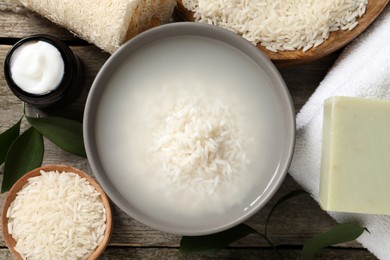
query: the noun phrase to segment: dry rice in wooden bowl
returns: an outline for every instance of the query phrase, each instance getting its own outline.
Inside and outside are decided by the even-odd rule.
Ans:
[[[16,259],[95,259],[101,255],[109,240],[112,230],[112,216],[110,204],[106,195],[98,183],[86,173],[73,167],[61,165],[48,165],[33,170],[27,173],[15,183],[7,195],[2,207],[2,232],[6,244]]]

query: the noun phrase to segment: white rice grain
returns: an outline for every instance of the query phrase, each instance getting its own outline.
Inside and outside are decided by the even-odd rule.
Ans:
[[[340,30],[353,30],[358,24],[357,18],[361,17],[366,11],[368,0],[341,0],[335,1],[313,0],[309,1],[305,0],[264,0],[258,1],[226,0],[182,0],[183,4],[186,9],[194,12],[194,18],[196,22],[212,24],[229,30],[239,34],[254,44],[260,43],[267,49],[273,52],[284,50],[301,50],[306,51],[312,48],[321,45],[329,36],[329,32]]]
[[[25,259],[86,259],[96,248],[103,238],[104,231],[106,227],[105,220],[106,219],[104,206],[100,199],[99,194],[87,180],[74,173],[66,172],[47,172],[41,171],[41,175],[29,179],[28,184],[21,189],[7,211],[8,223],[8,231],[16,241],[15,250]]]
[[[241,123],[243,119],[240,114],[221,100],[208,97],[200,88],[195,95],[178,94],[176,98],[172,99],[164,98],[165,103],[156,109],[152,107],[150,114],[153,120],[149,128],[152,134],[152,141],[149,160],[155,164],[159,176],[163,177],[170,186],[180,187],[183,191],[190,189],[200,194],[213,194],[220,184],[231,183],[233,175],[240,175],[247,164],[246,153],[246,130]]]

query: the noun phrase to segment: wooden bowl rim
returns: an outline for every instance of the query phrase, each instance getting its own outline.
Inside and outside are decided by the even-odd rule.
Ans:
[[[368,28],[380,15],[390,0],[369,0],[366,7],[366,12],[362,17],[358,17],[357,20],[359,23],[357,27],[350,31],[348,30],[342,30],[331,32],[329,38],[325,40],[323,44],[315,48],[312,48],[305,52],[301,50],[289,51],[288,50],[275,52],[270,51],[260,44],[259,42],[256,47],[260,50],[276,65],[280,67],[289,67],[297,65],[307,64],[320,59],[344,47]],[[186,21],[194,21],[192,12],[185,9],[182,0],[176,0],[177,4],[175,11],[175,15],[180,19]]]
[[[18,191],[24,187],[27,182],[29,178],[41,175],[40,172],[42,170],[47,172],[50,171],[67,172],[71,172],[77,174],[81,177],[86,179],[100,194],[101,199],[106,211],[106,228],[102,242],[98,246],[95,250],[87,259],[95,259],[99,257],[104,251],[108,243],[112,233],[113,224],[112,223],[112,211],[110,203],[108,198],[106,194],[97,181],[93,179],[90,175],[78,169],[71,166],[61,165],[45,165],[32,170],[27,173],[20,178],[12,187],[8,192],[4,201],[2,208],[1,224],[2,228],[3,237],[6,244],[9,249],[16,259],[22,259],[19,253],[14,249],[16,242],[13,238],[8,232],[8,224],[7,211],[10,205],[16,197]]]

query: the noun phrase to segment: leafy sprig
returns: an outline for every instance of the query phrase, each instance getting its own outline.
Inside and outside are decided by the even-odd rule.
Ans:
[[[281,260],[283,257],[269,238],[267,230],[271,217],[279,206],[285,202],[297,196],[308,193],[303,190],[294,190],[281,197],[275,204],[270,211],[267,217],[263,234],[257,231],[245,224],[240,224],[232,228],[215,234],[200,236],[183,236],[180,243],[180,253],[193,255],[194,254],[214,254],[225,248],[232,243],[250,234],[257,234],[267,241],[267,242],[275,251]],[[368,231],[367,229],[353,223],[346,223],[342,224],[339,224],[328,231],[322,234],[316,236],[307,241],[303,247],[300,256],[302,260],[308,260],[313,259],[316,253],[322,249],[329,246],[354,240],[358,238],[364,231]]]
[[[316,236],[307,241],[304,246],[302,250],[301,256],[302,260],[308,260],[313,259],[316,253],[323,248],[337,244],[348,242],[356,239],[365,231],[369,232],[367,228],[360,227],[359,225],[352,223],[346,223],[342,224],[339,224],[334,227],[328,231],[322,234]]]
[[[54,116],[39,118],[29,117],[24,113],[18,122],[2,133],[0,135],[0,165],[4,163],[4,172],[3,181],[1,187],[1,192],[5,192],[9,190],[16,181],[26,173],[31,170],[40,166],[43,162],[44,148],[43,136],[65,151],[82,157],[86,157],[82,131],[82,124],[76,121]],[[20,128],[23,117],[25,117],[31,126],[21,134]]]

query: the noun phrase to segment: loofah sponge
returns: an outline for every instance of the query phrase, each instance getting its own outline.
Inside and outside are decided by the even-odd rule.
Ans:
[[[151,27],[159,25],[168,21],[171,17],[176,0],[101,0],[97,1],[93,0],[18,0],[21,4],[60,25],[68,29],[80,37],[94,44],[107,52],[112,53],[121,45],[128,40],[139,33]]]

